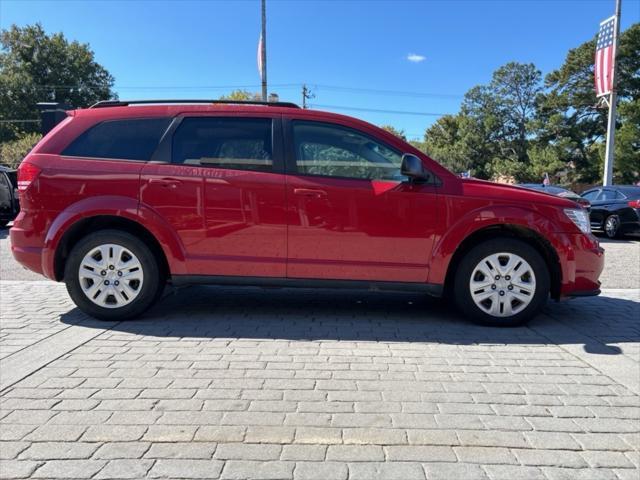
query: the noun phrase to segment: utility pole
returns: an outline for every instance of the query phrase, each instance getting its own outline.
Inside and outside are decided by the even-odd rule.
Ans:
[[[609,109],[607,131],[604,172],[603,185],[608,186],[613,184],[613,170],[615,143],[615,128],[616,120],[617,98],[616,84],[617,82],[617,57],[619,41],[621,9],[621,0],[616,0],[615,18],[614,51],[612,78],[612,86],[609,98]]]
[[[307,87],[306,84],[303,84],[302,89],[302,108],[305,109],[307,108],[306,100],[309,99],[315,98],[315,97]]]
[[[266,0],[261,0],[261,20],[262,24],[261,37],[261,67],[262,97],[262,101],[266,102],[268,98],[267,93],[267,68],[266,45]]]

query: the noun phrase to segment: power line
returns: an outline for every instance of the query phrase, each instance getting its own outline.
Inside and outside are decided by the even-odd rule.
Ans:
[[[349,87],[318,84],[313,84],[317,89],[321,89],[347,92],[354,93],[370,93],[378,95],[403,96],[412,97],[437,98],[448,99],[460,99],[465,95],[455,94],[429,93],[427,92],[403,91],[372,89],[356,87]]]
[[[356,87],[330,85],[322,84],[313,84],[314,88],[332,91],[339,91],[351,93],[396,96],[449,99],[459,99],[463,98],[464,94],[448,94],[429,92],[402,91],[379,89],[372,89]],[[205,85],[163,86],[159,85],[149,86],[140,86],[114,85],[112,89],[119,90],[215,90],[253,88],[260,88],[261,84],[247,84],[245,85]],[[58,89],[86,89],[95,90],[105,88],[105,86],[75,85],[48,85],[35,85],[34,88],[43,90]],[[272,88],[289,89],[305,87],[305,84],[293,83],[283,83],[281,84],[271,84]]]
[[[407,115],[428,116],[433,116],[438,117],[448,115],[448,113],[422,112],[413,111],[395,110],[377,109],[358,107],[342,106],[334,105],[318,104],[314,104],[315,107],[340,110],[346,110],[368,112],[380,113],[401,114]]]
[[[195,90],[218,89],[232,89],[255,88],[260,88],[261,84],[248,84],[246,85],[217,85],[219,86],[209,85],[163,86],[162,85],[146,86],[124,86],[114,85],[112,89],[119,90]],[[102,89],[106,87],[105,85],[98,86],[84,85],[35,85],[34,88],[39,89],[88,89],[93,90]],[[294,83],[296,84],[272,84],[271,87],[284,88],[299,88],[300,84]]]

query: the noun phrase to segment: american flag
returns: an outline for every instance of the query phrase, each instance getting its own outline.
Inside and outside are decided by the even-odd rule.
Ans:
[[[600,29],[598,34],[595,58],[595,85],[597,96],[601,96],[608,95],[612,90],[615,53],[615,46],[614,41],[616,21],[615,16],[603,21],[600,25]]]

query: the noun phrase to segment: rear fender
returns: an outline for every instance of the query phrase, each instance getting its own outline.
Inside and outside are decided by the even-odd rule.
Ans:
[[[168,225],[159,215],[149,208],[139,205],[137,199],[120,196],[100,196],[87,198],[71,205],[58,215],[49,228],[46,235],[42,259],[43,272],[49,278],[55,278],[55,254],[65,233],[78,222],[89,218],[101,216],[110,216],[123,218],[136,223],[153,235],[160,245],[167,260],[171,274],[186,274],[185,259],[185,251],[181,241]]]

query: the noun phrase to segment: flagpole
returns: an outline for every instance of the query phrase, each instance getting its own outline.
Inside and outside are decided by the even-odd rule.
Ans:
[[[616,0],[615,18],[616,17],[614,40],[614,52],[612,76],[612,87],[609,99],[609,109],[607,129],[605,159],[603,185],[608,186],[613,185],[613,169],[615,145],[615,126],[616,120],[617,98],[616,84],[617,80],[617,59],[620,28],[621,6],[621,0]]]
[[[262,101],[267,102],[267,70],[266,47],[266,0],[261,0],[261,14],[262,20],[261,41],[261,58],[262,70],[261,74],[262,90]]]

